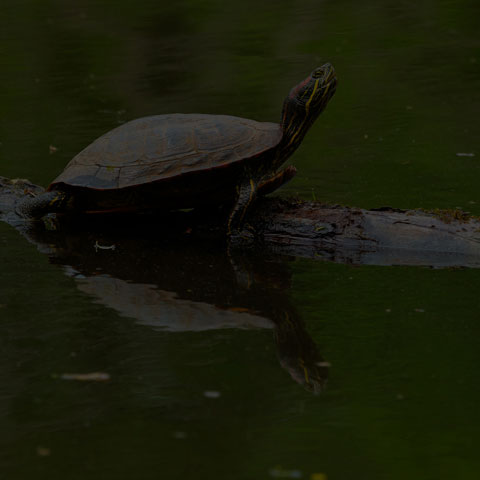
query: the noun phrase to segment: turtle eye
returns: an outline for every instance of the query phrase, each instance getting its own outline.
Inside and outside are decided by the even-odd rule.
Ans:
[[[312,78],[319,78],[323,76],[324,75],[324,71],[323,68],[316,68],[312,73]]]

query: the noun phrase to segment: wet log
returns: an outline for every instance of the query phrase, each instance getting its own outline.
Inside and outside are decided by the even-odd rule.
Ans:
[[[230,241],[235,248],[262,248],[273,253],[321,259],[344,263],[380,265],[419,265],[435,267],[480,267],[480,220],[459,210],[439,210],[431,212],[420,210],[403,210],[386,207],[369,210],[336,205],[325,205],[318,202],[306,202],[276,197],[264,197],[258,201],[246,220],[244,230]],[[218,214],[204,213],[187,214],[183,213],[162,218],[161,222],[153,221],[148,216],[138,216],[127,221],[122,217],[120,224],[123,229],[134,221],[147,224],[162,224],[162,235],[178,236],[205,237],[206,232],[211,235],[221,235],[222,230],[218,223]],[[33,228],[33,224],[20,217],[15,210],[15,205],[26,195],[37,195],[44,189],[25,180],[11,180],[0,176],[0,220],[9,223],[19,230],[25,232]],[[116,221],[111,218],[107,223],[103,217],[100,223],[103,227]]]
[[[436,267],[480,267],[480,219],[459,210],[437,210],[430,212],[422,210],[403,210],[386,207],[368,210],[337,205],[324,205],[317,202],[293,202],[288,200],[267,198],[261,201],[249,221],[253,226],[254,233],[248,234],[258,236],[262,241],[278,251],[289,252],[298,256],[321,258],[343,263],[382,265],[420,265]]]

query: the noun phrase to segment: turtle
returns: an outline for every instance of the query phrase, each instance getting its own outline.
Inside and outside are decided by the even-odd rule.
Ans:
[[[280,123],[263,122],[226,115],[196,114],[169,114],[149,116],[130,121],[104,134],[76,155],[42,194],[24,199],[17,208],[17,212],[27,218],[38,219],[49,213],[73,213],[138,212],[160,209],[172,210],[217,205],[228,205],[229,213],[226,222],[227,235],[240,230],[248,210],[258,196],[270,193],[289,181],[297,173],[294,165],[279,169],[298,147],[309,129],[335,92],[337,81],[335,70],[329,62],[315,69],[300,83],[291,89],[284,102]]]

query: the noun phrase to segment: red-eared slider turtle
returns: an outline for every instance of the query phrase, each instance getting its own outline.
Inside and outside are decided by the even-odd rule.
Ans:
[[[157,209],[178,209],[231,202],[233,206],[228,219],[227,229],[229,233],[239,228],[248,209],[258,194],[267,194],[295,176],[295,167],[279,168],[300,144],[308,130],[334,94],[337,82],[334,69],[329,63],[315,69],[305,80],[292,89],[284,102],[281,123],[267,123],[225,115],[179,114],[151,116],[131,121],[101,136],[72,159],[63,172],[51,184],[45,193],[21,203],[17,210],[24,216],[38,218],[50,212],[83,212],[138,211]]]

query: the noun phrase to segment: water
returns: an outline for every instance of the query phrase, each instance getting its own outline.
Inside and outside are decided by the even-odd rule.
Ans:
[[[221,244],[164,244],[160,238],[144,238],[128,225],[117,236],[90,232],[26,239],[8,225],[0,225],[0,333],[2,357],[0,372],[0,477],[9,479],[42,478],[281,478],[330,479],[478,478],[479,389],[476,369],[480,275],[477,270],[355,266],[241,251],[229,256]],[[128,120],[144,115],[177,112],[224,113],[268,121],[278,120],[285,93],[315,67],[330,60],[340,77],[336,94],[292,160],[300,172],[281,192],[366,208],[387,205],[403,208],[462,208],[479,216],[478,180],[479,166],[480,56],[478,38],[479,5],[474,1],[385,1],[366,6],[358,2],[254,2],[184,1],[165,5],[151,1],[20,2],[4,1],[0,7],[0,175],[27,178],[44,186],[60,172],[69,159],[100,134]],[[66,380],[62,374],[107,373],[109,380]],[[95,241],[117,249],[94,251]]]

